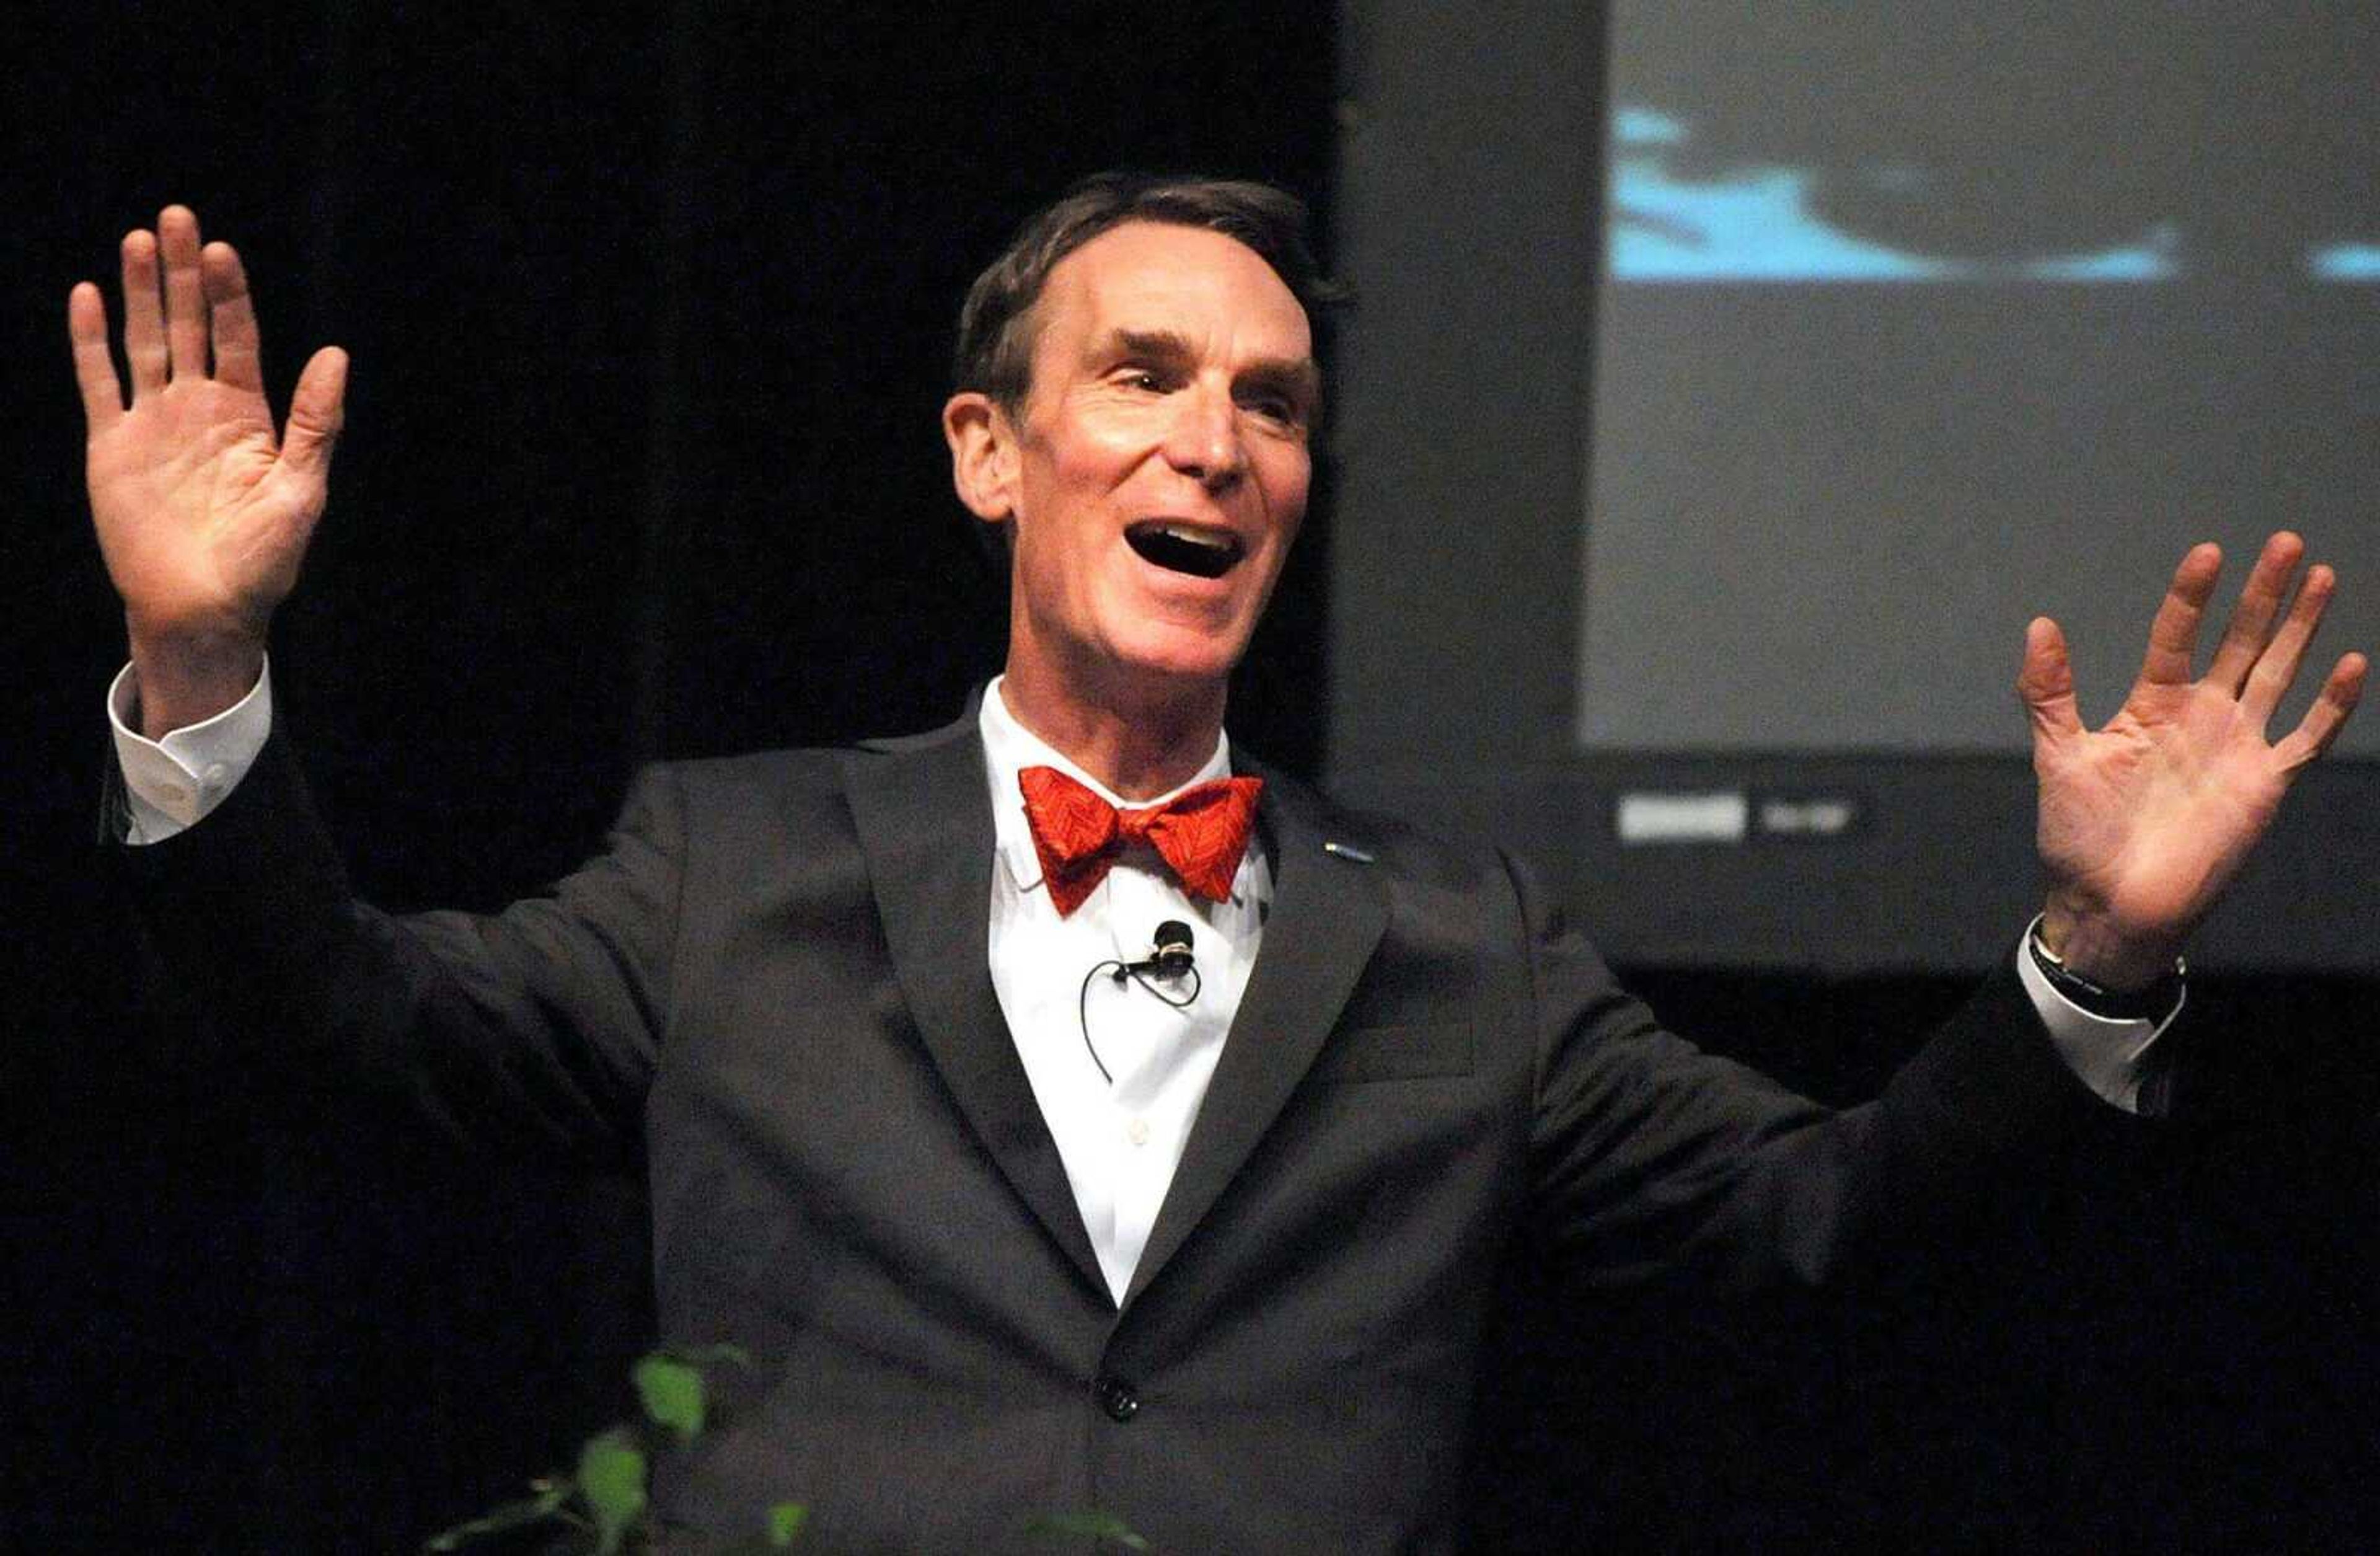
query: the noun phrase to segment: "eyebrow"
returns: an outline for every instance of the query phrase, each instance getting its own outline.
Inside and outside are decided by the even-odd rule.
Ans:
[[[1319,370],[1311,357],[1295,359],[1274,357],[1256,359],[1235,375],[1239,381],[1293,394],[1309,415],[1318,413],[1322,395]],[[1177,332],[1119,329],[1110,336],[1110,351],[1172,366],[1190,361],[1196,354],[1188,339]]]

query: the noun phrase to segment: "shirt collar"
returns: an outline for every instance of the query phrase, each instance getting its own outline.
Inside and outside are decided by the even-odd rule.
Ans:
[[[1041,882],[1042,871],[1026,818],[1018,777],[1021,769],[1040,764],[1056,768],[1120,808],[1160,805],[1196,784],[1232,775],[1228,737],[1219,731],[1215,750],[1206,763],[1184,783],[1154,798],[1127,800],[1117,796],[1079,766],[1022,725],[1006,707],[1002,689],[1003,677],[994,677],[982,699],[978,722],[985,751],[997,850],[1018,890],[1028,890]]]

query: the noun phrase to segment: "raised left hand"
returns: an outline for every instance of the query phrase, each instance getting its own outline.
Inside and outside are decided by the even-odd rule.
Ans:
[[[2119,711],[2099,730],[2086,730],[2078,717],[2070,663],[2062,631],[2046,616],[2030,624],[2018,689],[2031,721],[2039,799],[2038,846],[2049,882],[2042,931],[2045,943],[2078,973],[2113,990],[2142,988],[2162,975],[2264,833],[2296,775],[2334,742],[2360,699],[2368,663],[2360,652],[2342,655],[2297,727],[2272,742],[2266,728],[2297,674],[2336,586],[2331,568],[2313,565],[2288,604],[2304,544],[2287,531],[2267,540],[2205,675],[2192,680],[2192,658],[2223,558],[2216,545],[2201,543],[2183,558],[2154,622],[2143,669]]]

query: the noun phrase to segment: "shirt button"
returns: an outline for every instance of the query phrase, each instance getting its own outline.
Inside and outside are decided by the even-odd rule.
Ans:
[[[222,785],[229,775],[228,764],[218,762],[211,764],[204,770],[203,778],[205,784],[210,789]]]
[[[1151,1131],[1148,1124],[1145,1118],[1135,1117],[1129,1122],[1126,1132],[1128,1139],[1135,1147],[1144,1146],[1148,1142]]]
[[[1129,1422],[1140,1410],[1140,1401],[1131,1385],[1117,1378],[1104,1375],[1095,1380],[1093,1386],[1095,1397],[1101,1410],[1117,1423]]]

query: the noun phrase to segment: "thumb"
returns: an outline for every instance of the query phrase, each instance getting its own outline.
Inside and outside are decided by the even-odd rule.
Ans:
[[[318,482],[326,480],[332,455],[344,421],[344,396],[349,362],[345,350],[334,346],[322,348],[307,363],[294,393],[280,458],[294,472]]]
[[[2072,672],[2067,644],[2059,626],[2046,616],[2034,618],[2027,628],[2023,659],[2016,687],[2032,725],[2036,748],[2065,739],[2082,732],[2074,694]]]

